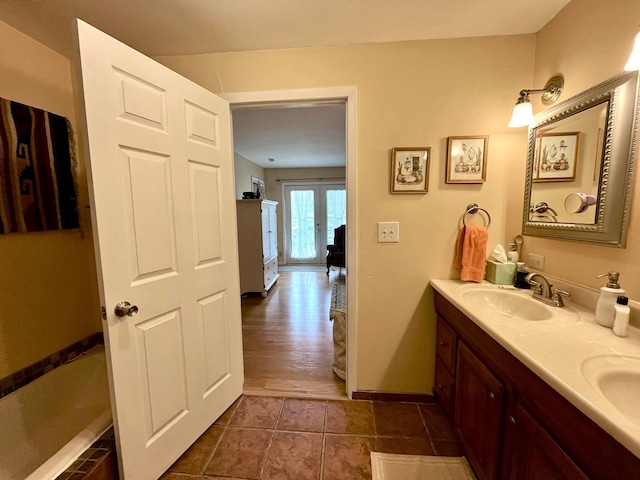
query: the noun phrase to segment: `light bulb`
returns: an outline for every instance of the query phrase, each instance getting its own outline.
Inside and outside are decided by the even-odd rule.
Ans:
[[[513,110],[513,114],[511,119],[508,125],[508,127],[514,128],[527,126],[527,127],[534,124],[534,119],[532,105],[529,101],[524,101],[524,102],[516,104]]]
[[[625,71],[633,71],[640,70],[640,33],[638,33],[635,38],[634,47],[627,63],[624,68]]]

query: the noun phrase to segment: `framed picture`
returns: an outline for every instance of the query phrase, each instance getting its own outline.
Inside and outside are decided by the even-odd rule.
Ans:
[[[253,192],[258,194],[258,198],[265,199],[265,184],[264,180],[254,176],[251,176],[252,190]]]
[[[534,162],[532,174],[532,181],[535,182],[539,179],[539,174],[540,154],[534,156]],[[541,152],[540,144],[541,140],[541,135],[537,135],[535,141],[534,152]]]
[[[539,158],[536,162],[538,168],[537,175],[534,174],[534,182],[556,182],[571,181],[575,180],[578,156],[579,142],[579,132],[565,132],[563,133],[542,133],[539,137]]]
[[[488,136],[450,136],[448,140],[446,170],[447,174],[446,179],[446,183],[472,184],[485,182],[486,178],[486,170],[488,147]]]
[[[428,192],[430,152],[430,147],[416,147],[414,148],[393,148],[392,152],[391,167],[391,193],[418,193],[420,194]]]

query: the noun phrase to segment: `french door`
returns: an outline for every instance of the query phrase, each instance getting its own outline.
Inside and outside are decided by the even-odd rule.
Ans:
[[[330,184],[298,185],[284,185],[284,198],[286,214],[285,223],[285,255],[287,264],[324,264],[327,252],[326,246],[333,243],[334,229],[339,226],[346,223],[346,191],[344,183],[334,183]]]

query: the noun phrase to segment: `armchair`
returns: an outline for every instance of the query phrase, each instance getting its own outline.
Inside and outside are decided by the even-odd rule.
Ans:
[[[327,267],[327,274],[329,276],[330,266],[335,266],[341,268],[346,267],[346,253],[345,242],[346,226],[342,225],[334,229],[334,245],[327,245],[327,249],[328,251],[326,259]]]

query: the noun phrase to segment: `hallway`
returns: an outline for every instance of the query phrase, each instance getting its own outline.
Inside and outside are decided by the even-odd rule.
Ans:
[[[325,269],[298,267],[285,271],[280,270],[280,277],[265,299],[258,294],[243,295],[242,303],[244,367],[245,374],[244,393],[249,394],[313,397],[346,399],[345,383],[332,372],[333,352],[333,325],[329,318],[331,287],[332,283],[345,283],[345,273],[333,269],[328,277]]]

